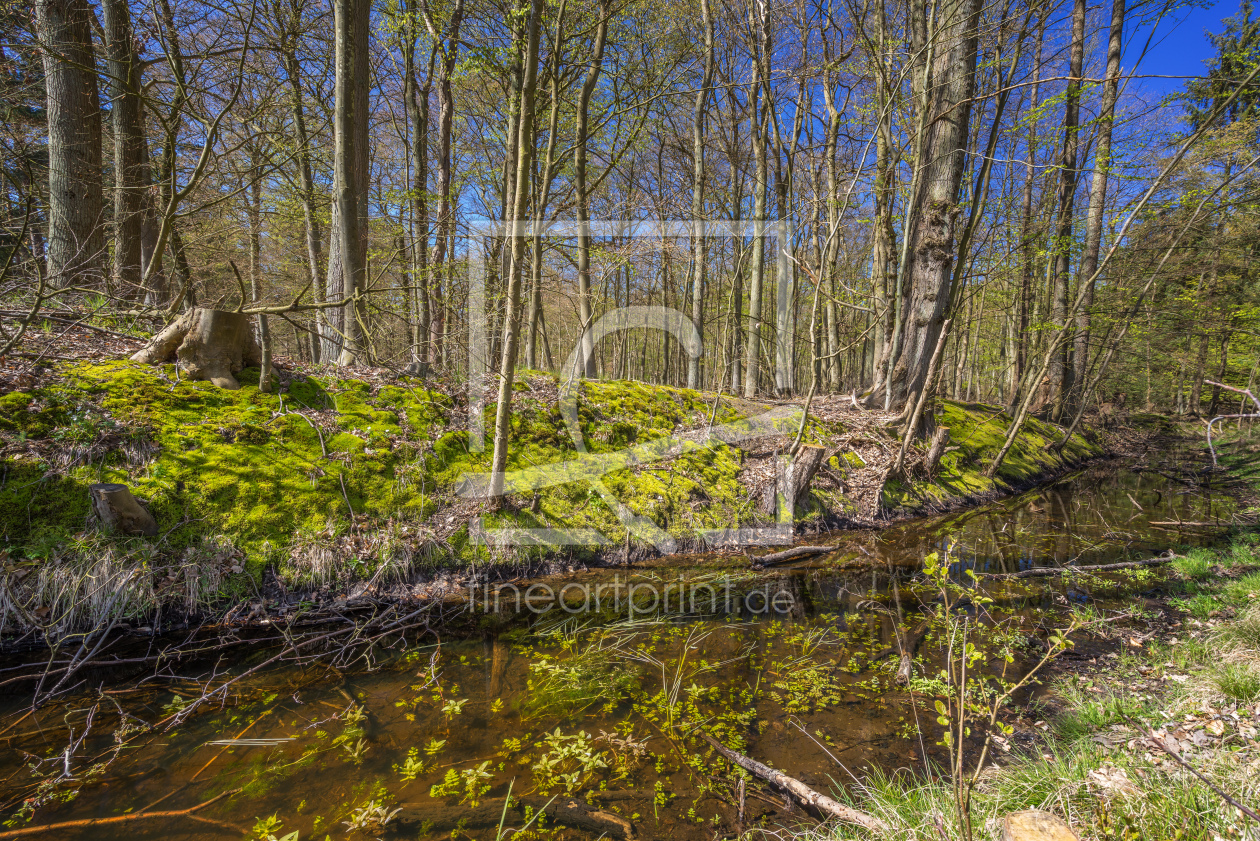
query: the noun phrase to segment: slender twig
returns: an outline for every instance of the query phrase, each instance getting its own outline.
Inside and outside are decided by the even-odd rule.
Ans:
[[[1255,822],[1260,823],[1260,815],[1228,794],[1194,768],[1174,750],[1168,747],[1163,740],[1157,737],[1146,728],[1128,718],[1129,723],[1145,734],[1147,742],[1153,745],[1169,755],[1177,762],[1210,788],[1219,796]]]

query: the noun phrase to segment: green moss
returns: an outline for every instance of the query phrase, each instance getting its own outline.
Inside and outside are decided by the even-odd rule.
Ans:
[[[46,436],[55,427],[68,422],[69,415],[62,401],[56,398],[37,401],[34,394],[27,392],[12,392],[0,396],[0,431],[15,432],[29,438],[38,438]]]
[[[937,425],[949,428],[949,445],[958,449],[943,456],[937,475],[932,482],[889,479],[883,491],[883,503],[886,508],[917,509],[928,503],[961,498],[970,498],[1030,483],[1047,474],[1101,454],[1101,449],[1076,434],[1059,453],[1053,446],[1063,437],[1061,428],[1035,418],[1029,418],[993,477],[986,476],[984,472],[1001,449],[1011,423],[1011,416],[1001,408],[980,404],[941,400],[935,419]]]
[[[293,378],[285,394],[259,392],[257,371],[241,373],[242,388],[230,391],[180,378],[174,369],[118,362],[71,365],[54,386],[0,397],[5,419],[0,434],[52,439],[81,458],[60,469],[31,459],[6,461],[7,478],[0,486],[0,536],[17,556],[42,557],[85,525],[88,483],[103,481],[125,482],[149,506],[160,524],[163,551],[177,552],[219,534],[246,554],[246,572],[255,575],[272,562],[286,572],[294,554],[348,528],[350,510],[373,530],[397,521],[422,522],[456,498],[459,481],[489,469],[490,448],[475,449],[453,399],[407,379],[384,383],[327,377]],[[736,424],[768,409],[763,405],[686,390],[638,383],[589,380],[578,384],[579,443],[571,438],[558,406],[560,381],[552,374],[524,372],[514,398],[508,464],[509,471],[541,471],[585,457],[606,462],[602,482],[616,502],[682,541],[708,530],[754,525],[763,520],[739,478],[746,453],[736,445],[689,445],[668,460],[653,455],[674,433],[710,424]],[[949,426],[957,450],[946,457],[937,483],[887,483],[885,505],[911,507],[933,499],[979,494],[1003,484],[1015,484],[1089,451],[1074,441],[1061,457],[1045,451],[1058,430],[1033,420],[995,481],[982,477],[983,466],[1000,445],[1008,421],[1002,412],[985,406],[944,403],[937,421]],[[506,509],[486,516],[486,526],[597,530],[616,546],[626,539],[625,526],[589,481],[552,475],[539,490],[517,492]],[[838,490],[814,491],[800,512],[805,518],[854,513],[852,503]],[[465,528],[446,540],[445,549],[454,562],[478,563],[491,555]],[[845,430],[838,424],[810,418],[803,440],[826,446]],[[866,466],[855,453],[845,451],[830,460],[830,470],[841,475]],[[779,432],[795,436],[796,420],[778,420]],[[496,414],[492,404],[484,409],[487,422]],[[124,453],[119,441],[136,444]]]
[[[131,429],[142,429],[158,447],[155,457],[147,465],[133,466],[107,454],[90,475],[83,468],[62,476],[44,475],[42,466],[9,464],[9,481],[4,485],[2,529],[10,544],[28,554],[51,535],[82,527],[87,506],[86,485],[91,481],[120,481],[149,504],[170,547],[177,550],[209,534],[224,534],[246,552],[252,571],[279,557],[299,532],[321,530],[330,520],[345,519],[350,505],[356,513],[382,518],[420,516],[425,506],[424,486],[405,486],[397,480],[397,469],[415,457],[415,446],[400,440],[408,429],[424,434],[442,420],[450,399],[419,389],[390,386],[374,393],[366,382],[295,381],[284,404],[281,395],[259,392],[256,373],[242,372],[240,390],[227,392],[209,384],[178,379],[173,369],[112,362],[74,366],[48,397],[112,418]],[[324,458],[319,435],[303,417],[285,413],[296,406],[314,409],[335,408],[342,432],[324,436],[330,458]],[[32,404],[33,397],[7,395],[7,405]],[[71,430],[65,425],[46,430],[55,438]]]

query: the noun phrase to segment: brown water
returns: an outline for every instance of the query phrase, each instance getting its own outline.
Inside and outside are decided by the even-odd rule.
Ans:
[[[447,821],[506,794],[616,792],[595,801],[632,818],[641,838],[709,839],[733,832],[736,798],[729,779],[708,775],[707,749],[694,736],[701,729],[821,789],[844,785],[874,769],[922,768],[935,737],[916,735],[916,705],[889,684],[895,656],[867,665],[930,600],[914,582],[926,553],[947,553],[960,577],[964,565],[986,573],[1068,563],[1095,564],[1211,541],[1223,528],[1154,526],[1150,523],[1228,521],[1235,502],[1155,473],[1099,468],[1018,497],[953,516],[904,522],[876,532],[844,532],[808,540],[836,544],[834,553],[789,568],[753,572],[743,556],[675,556],[631,569],[593,571],[539,584],[560,589],[569,609],[512,612],[511,590],[499,593],[500,613],[485,612],[494,599],[476,593],[467,630],[377,653],[371,667],[335,672],[322,665],[268,668],[251,677],[229,706],[199,713],[177,728],[132,735],[119,758],[95,776],[90,765],[107,751],[125,719],[137,724],[159,722],[195,692],[193,678],[245,670],[275,651],[266,647],[233,649],[231,663],[185,664],[156,677],[48,706],[14,725],[23,699],[6,698],[0,784],[6,818],[17,816],[22,799],[41,798],[34,825],[115,816],[144,809],[180,810],[239,787],[243,790],[197,813],[217,825],[180,816],[58,830],[42,837],[205,839],[243,836],[260,819],[277,816],[276,838],[296,830],[300,839],[343,837],[354,814],[368,804],[404,809],[392,823],[351,837],[421,837],[427,818],[449,835]],[[1058,581],[990,584],[995,618],[1028,617],[1072,603],[1113,609],[1158,586],[1158,575],[1065,585]],[[778,797],[750,789],[744,824],[791,819]],[[526,835],[590,835],[535,824]],[[89,736],[66,757],[67,744],[81,736],[91,709],[96,708]],[[495,839],[498,827],[473,825],[464,835]],[[240,738],[266,741],[224,746],[213,741]],[[64,776],[41,791],[39,782]]]

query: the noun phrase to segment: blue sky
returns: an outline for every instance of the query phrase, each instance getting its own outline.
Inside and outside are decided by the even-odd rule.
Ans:
[[[1201,75],[1204,71],[1204,62],[1213,51],[1204,31],[1220,32],[1223,27],[1220,21],[1235,14],[1239,8],[1239,0],[1217,0],[1204,8],[1183,8],[1171,13],[1159,25],[1154,38],[1138,73],[1180,76]],[[1129,67],[1151,31],[1150,26],[1142,26],[1129,35],[1129,45],[1135,52],[1126,49],[1125,64]],[[1185,81],[1169,79],[1146,79],[1143,84],[1144,88],[1154,93],[1166,93],[1182,88]]]

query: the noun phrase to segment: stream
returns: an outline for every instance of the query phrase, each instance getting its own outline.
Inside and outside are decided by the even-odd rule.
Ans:
[[[923,769],[925,758],[940,760],[923,708],[890,682],[898,657],[877,658],[930,601],[914,583],[928,552],[943,554],[960,581],[966,568],[987,573],[1151,557],[1172,547],[1207,545],[1221,537],[1237,507],[1235,499],[1176,479],[1174,454],[1168,466],[1135,470],[1104,464],[1006,500],[947,516],[898,522],[882,529],[815,535],[800,542],[835,544],[829,555],[755,572],[740,554],[677,556],[471,593],[455,632],[378,652],[372,662],[340,673],[316,663],[268,667],[248,677],[229,705],[205,708],[176,728],[136,734],[103,772],[91,766],[129,726],[155,722],[177,710],[195,690],[189,678],[247,670],[276,652],[270,645],[233,649],[225,660],[184,663],[167,675],[64,698],[14,724],[30,704],[18,695],[0,698],[5,749],[0,755],[0,789],[10,827],[22,827],[21,800],[41,799],[33,824],[82,821],[145,810],[174,812],[240,789],[197,813],[61,829],[32,838],[209,839],[271,836],[282,839],[447,837],[465,814],[464,837],[495,839],[501,830],[482,818],[509,794],[545,798],[603,791],[590,802],[633,821],[638,837],[704,841],[731,833],[737,800],[726,780],[710,777],[709,751],[693,735],[703,730],[822,791],[849,784],[874,770]],[[984,582],[994,616],[1021,620],[1029,633],[1074,606],[1106,612],[1137,604],[1160,587],[1161,571],[1103,576]],[[805,819],[773,793],[748,787],[744,826]],[[594,838],[581,830],[533,821],[524,836]],[[91,708],[96,707],[90,733],[67,757],[67,744],[81,738]],[[384,827],[370,821],[401,809]]]

